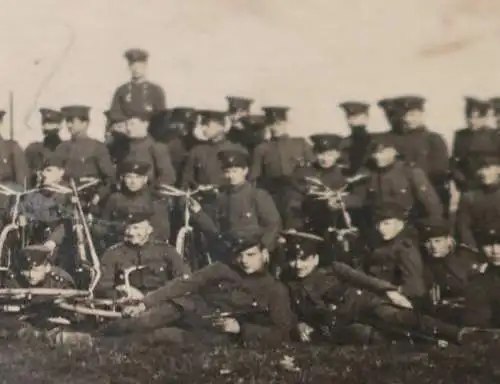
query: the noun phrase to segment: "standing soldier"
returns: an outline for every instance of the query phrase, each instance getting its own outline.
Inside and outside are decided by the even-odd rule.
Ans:
[[[226,113],[221,111],[202,110],[198,111],[200,118],[200,129],[207,141],[196,146],[191,150],[187,157],[183,172],[182,187],[191,187],[201,185],[221,185],[225,183],[224,173],[218,155],[219,152],[231,149],[239,150],[244,153],[248,151],[241,145],[228,140],[225,133],[226,117]]]
[[[395,98],[386,98],[379,101],[377,105],[383,110],[390,127],[391,131],[396,131],[401,129],[401,119]]]
[[[253,154],[253,160],[249,180],[257,182],[260,187],[268,191],[274,200],[283,219],[286,217],[287,208],[283,198],[286,190],[289,186],[290,178],[298,167],[304,166],[313,162],[314,158],[310,145],[302,138],[293,138],[288,135],[288,121],[287,117],[288,107],[265,107],[264,110],[267,124],[272,134],[272,138],[269,142],[265,142],[258,145]]]
[[[346,115],[347,122],[351,131],[351,135],[344,139],[342,146],[344,160],[348,167],[347,175],[352,176],[358,173],[361,169],[365,167],[370,156],[370,151],[371,135],[367,132],[367,127],[369,116],[368,114],[370,105],[364,102],[348,101],[339,105],[339,107],[343,109]]]
[[[148,52],[141,49],[128,49],[124,55],[127,60],[131,75],[131,80],[117,88],[113,96],[110,109],[114,112],[118,112],[126,116],[134,116],[144,114],[151,116],[166,108],[166,103],[164,90],[160,86],[148,81],[146,77],[148,56]]]
[[[500,97],[494,97],[489,100],[493,108],[495,119],[495,125],[496,129],[500,129]]]
[[[429,131],[426,127],[424,121],[424,107],[425,99],[418,96],[404,96],[395,99],[396,107],[399,111],[399,115],[401,119],[400,130],[394,130],[389,133],[394,141],[395,146],[402,159],[411,165],[415,165],[424,171],[437,193],[445,209],[446,215],[450,200],[449,184],[450,180],[449,153],[445,142],[441,135],[435,132]]]
[[[491,104],[488,102],[468,97],[466,100],[465,111],[468,127],[462,130],[458,130],[455,134],[452,151],[451,166],[452,177],[460,191],[467,191],[475,186],[475,177],[478,166],[484,157],[497,156],[500,154],[500,137],[498,131],[487,126],[488,117],[491,110]]]
[[[478,165],[477,174],[479,177],[479,186],[473,190],[463,193],[459,201],[456,219],[457,237],[459,243],[473,249],[477,249],[477,236],[478,232],[484,232],[484,226],[496,220],[500,220],[500,158],[496,156],[482,159],[482,164]]]
[[[128,138],[128,149],[123,158],[117,161],[118,170],[124,162],[136,160],[150,165],[149,175],[149,180],[154,186],[158,183],[172,185],[176,183],[176,173],[172,164],[168,147],[161,143],[157,142],[148,134],[149,122],[149,114],[140,114],[123,118],[125,121],[125,131]]]
[[[53,156],[57,148],[62,141],[59,134],[63,117],[62,112],[45,108],[40,109],[42,124],[42,130],[44,138],[42,142],[32,142],[25,150],[26,159],[31,172],[29,184],[33,186],[37,184],[40,170],[45,161],[49,156]]]
[[[107,148],[105,144],[88,136],[88,130],[90,119],[89,115],[90,107],[77,105],[63,107],[61,110],[64,116],[68,130],[71,135],[71,139],[60,144],[56,151],[55,156],[62,158],[65,168],[65,175],[67,179],[74,179],[77,184],[79,183],[83,184],[94,178],[101,180],[102,184],[89,199],[92,205],[96,205],[105,197],[109,194],[111,188],[115,183],[116,179],[115,170]]]
[[[120,162],[129,150],[129,141],[126,132],[126,128],[125,119],[120,115],[109,110],[104,112],[106,119],[106,124],[105,141],[113,163],[115,165]]]
[[[226,97],[228,104],[228,115],[231,125],[227,134],[227,138],[231,141],[239,144],[246,148],[250,151],[252,143],[252,133],[244,122],[243,120],[250,115],[250,108],[254,101],[251,99],[240,97],[228,96]]]
[[[28,184],[29,169],[24,152],[20,146],[15,140],[9,139],[5,139],[0,136],[0,183],[13,183],[22,186]],[[5,218],[8,212],[10,199],[4,195],[0,195],[0,220]],[[3,120],[6,112],[0,109],[0,126],[3,125]]]

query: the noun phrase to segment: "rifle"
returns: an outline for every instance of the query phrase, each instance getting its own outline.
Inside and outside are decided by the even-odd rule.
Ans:
[[[14,141],[14,95],[12,91],[10,91],[9,94],[9,138]]]

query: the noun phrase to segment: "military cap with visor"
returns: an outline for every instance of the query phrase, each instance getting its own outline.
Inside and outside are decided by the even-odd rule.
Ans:
[[[243,168],[247,167],[249,162],[248,155],[241,150],[233,149],[229,149],[222,151],[218,152],[217,156],[220,162],[222,169],[226,169],[236,167]]]
[[[347,116],[353,116],[361,114],[367,114],[369,110],[370,106],[368,103],[356,101],[347,101],[342,103],[341,104],[340,102],[339,107],[344,110]]]
[[[140,160],[135,159],[131,159],[126,161],[120,166],[120,172],[122,175],[126,174],[131,173],[144,176],[148,173],[151,167],[152,166],[148,163]]]
[[[72,119],[77,118],[83,120],[89,120],[90,114],[90,109],[92,109],[88,106],[80,105],[68,105],[70,106],[65,106],[61,108],[61,111],[65,119]]]
[[[439,217],[430,217],[420,220],[419,225],[420,232],[423,242],[432,238],[445,237],[450,236],[450,223],[443,218]]]
[[[262,108],[267,123],[273,123],[281,121],[287,121],[288,119],[288,112],[290,108],[289,107],[281,106],[267,106]]]
[[[133,48],[126,51],[125,50],[124,56],[127,60],[127,61],[131,63],[136,62],[144,62],[148,60],[149,54],[146,50],[138,48]]]
[[[226,99],[228,103],[228,110],[231,112],[235,112],[239,110],[241,110],[249,112],[252,104],[253,104],[254,100],[252,99],[242,97],[232,96],[227,96]]]
[[[25,247],[20,250],[18,255],[19,265],[21,269],[27,269],[45,264],[49,260],[52,253],[51,249],[43,245],[29,245]]]
[[[283,248],[286,260],[295,260],[301,257],[305,257],[317,254],[324,239],[316,235],[291,229],[291,230],[282,231],[279,241]]]
[[[483,117],[487,115],[488,111],[492,108],[492,104],[487,100],[481,100],[476,98],[470,97],[466,97],[465,100],[465,110],[467,115],[469,116],[473,114],[477,113],[478,115]]]
[[[63,114],[59,111],[47,108],[42,108],[39,110],[41,115],[42,124],[47,123],[60,123],[63,119],[64,118]]]
[[[205,125],[211,122],[215,122],[221,124],[221,125],[225,125],[227,117],[227,112],[223,111],[211,110],[200,110],[196,112],[201,119],[201,124]]]
[[[395,98],[394,101],[396,108],[397,108],[404,112],[412,110],[424,110],[425,99],[424,97],[414,95],[412,96],[403,96]]]
[[[374,218],[376,222],[378,222],[389,219],[396,219],[404,221],[408,218],[408,210],[400,204],[396,202],[384,202],[375,206],[373,213]]]
[[[313,144],[313,150],[317,153],[325,152],[332,150],[339,150],[342,141],[342,137],[338,135],[334,134],[315,134],[310,136],[310,139]]]

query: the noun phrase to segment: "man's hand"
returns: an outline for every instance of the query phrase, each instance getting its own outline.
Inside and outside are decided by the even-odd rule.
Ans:
[[[310,342],[311,340],[311,334],[315,331],[312,327],[307,324],[303,322],[300,322],[297,327],[299,334],[300,340],[303,342]]]
[[[194,199],[190,198],[187,202],[189,208],[193,213],[198,214],[202,209],[201,204],[197,201]]]
[[[403,294],[396,290],[391,290],[393,291],[388,291],[387,290],[386,295],[394,305],[400,307],[408,309],[413,309],[413,305],[412,304]]]
[[[219,328],[224,332],[228,333],[237,334],[241,332],[240,326],[237,320],[233,318],[227,317],[222,317],[224,318],[219,318],[214,320],[213,323],[214,326]]]
[[[99,204],[100,200],[100,196],[97,194],[92,198],[91,203],[92,205],[97,206]]]
[[[57,245],[54,241],[50,240],[48,240],[42,245],[45,247],[52,253],[53,253]]]
[[[118,303],[124,303],[128,301],[139,301],[143,299],[144,295],[140,290],[136,288],[131,286],[127,288],[125,285],[120,285],[115,288],[115,289],[122,297],[121,296],[119,300],[118,298]]]
[[[20,227],[26,227],[28,223],[27,217],[26,216],[21,214],[21,215],[18,216],[17,222]]]
[[[137,316],[146,310],[146,307],[144,303],[140,303],[140,304],[133,306],[128,306],[123,309],[122,312],[123,315],[129,317],[135,317]]]

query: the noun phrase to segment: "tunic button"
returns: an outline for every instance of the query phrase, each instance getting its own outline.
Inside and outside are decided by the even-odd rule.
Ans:
[[[335,311],[337,308],[337,306],[333,304],[331,304],[330,303],[329,308],[331,311]]]

